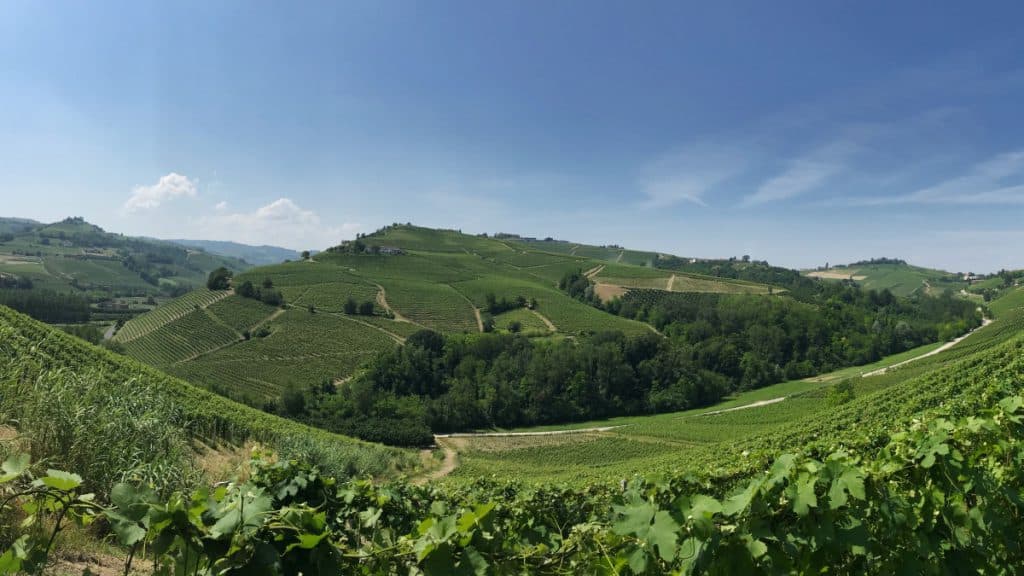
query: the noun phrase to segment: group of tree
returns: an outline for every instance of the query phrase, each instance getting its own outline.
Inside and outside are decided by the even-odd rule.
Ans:
[[[946,340],[981,323],[975,304],[949,294],[899,299],[889,292],[866,290],[836,283],[822,283],[814,303],[781,296],[671,293],[656,291],[657,299],[627,298],[617,303],[619,314],[649,322],[661,332],[629,337],[617,332],[598,333],[584,338],[554,342],[535,340],[513,334],[441,335],[427,330],[416,333],[401,347],[377,357],[362,374],[338,390],[329,385],[291,393],[302,396],[301,411],[293,401],[285,413],[314,425],[376,441],[407,445],[428,442],[430,433],[489,427],[507,427],[546,424],[687,409],[712,404],[728,394],[869,362],[931,342]],[[579,275],[562,284],[569,288],[582,286]]]
[[[218,267],[209,273],[206,286],[211,290],[230,290],[233,273],[225,267]]]
[[[250,280],[246,280],[237,286],[235,290],[236,294],[243,297],[258,300],[272,306],[283,306],[285,301],[282,293],[274,287],[272,280],[269,277],[264,279],[259,288]]]
[[[728,379],[702,368],[682,349],[654,333],[629,338],[618,332],[599,333],[581,341],[544,342],[509,334],[462,335],[447,337],[425,329],[410,336],[404,346],[382,354],[369,365],[365,373],[339,388],[327,384],[288,393],[282,407],[283,414],[323,428],[371,440],[401,445],[430,444],[432,433],[496,426],[507,427],[585,420],[612,416],[684,409],[716,402],[731,391]]]
[[[31,279],[27,277],[9,274],[0,274],[0,289],[15,289],[28,290],[33,288],[33,283]]]
[[[38,320],[49,323],[80,323],[87,322],[90,318],[91,313],[89,301],[81,296],[71,293],[46,290],[0,289],[0,304],[26,314]]]
[[[359,303],[353,298],[349,297],[343,305],[343,312],[348,315],[355,315],[372,316],[375,312],[375,305],[373,301],[366,301]]]

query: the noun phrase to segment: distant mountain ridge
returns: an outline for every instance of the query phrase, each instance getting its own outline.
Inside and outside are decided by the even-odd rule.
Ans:
[[[266,265],[282,263],[287,260],[295,260],[301,258],[300,252],[285,248],[268,245],[254,246],[231,241],[176,239],[166,240],[189,248],[198,248],[214,254],[242,259],[254,265]]]

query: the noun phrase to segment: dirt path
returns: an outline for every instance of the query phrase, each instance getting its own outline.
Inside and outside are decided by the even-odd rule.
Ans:
[[[360,324],[367,327],[380,331],[395,341],[399,344],[404,344],[406,339],[405,338],[382,327],[345,314],[337,313],[327,313],[327,314]]]
[[[174,362],[170,365],[175,366],[190,362],[202,357],[241,343],[246,341],[244,337],[232,328],[228,327],[237,334],[238,339],[232,341],[215,347],[210,349],[199,352],[188,357]],[[280,308],[253,326],[251,330],[254,330],[260,326],[274,320],[283,314],[287,309]],[[223,325],[228,326],[211,313],[206,311],[207,314]]]
[[[627,425],[615,425],[613,426],[593,427],[589,428],[569,429],[531,432],[491,432],[469,433],[455,433],[440,435],[435,435],[435,438],[443,439],[448,438],[494,437],[517,437],[540,436],[547,436],[582,433],[605,432],[626,426]]]
[[[529,309],[531,313],[541,320],[551,332],[557,332],[557,327],[546,317],[537,311],[533,309]]]
[[[746,405],[725,409],[702,413],[701,416],[713,415],[718,414],[753,408],[774,404],[782,401],[786,399],[786,397],[779,397],[771,399],[754,402]]]
[[[114,335],[117,324],[114,323],[105,331],[103,336],[103,340],[110,340]]]
[[[673,289],[674,284],[676,279],[676,274],[672,274],[668,280],[666,290],[671,292]]]
[[[459,290],[449,284],[449,286],[465,300],[473,310],[477,324],[478,330],[482,334],[484,331],[484,326],[482,321],[482,317],[480,311],[468,297],[460,292]]]
[[[916,357],[882,368],[862,374],[862,377],[866,377],[884,374],[891,369],[899,367],[924,358],[938,354],[949,349],[978,331],[994,322],[988,318],[984,318],[981,326],[971,331],[944,344],[936,349]]]
[[[435,436],[435,441],[438,447],[444,451],[444,459],[441,467],[412,480],[413,484],[421,485],[425,483],[443,478],[455,470],[458,464],[458,456],[456,450],[446,443],[438,439],[440,437]],[[421,451],[421,459],[429,459],[433,458],[433,451],[430,449],[425,449]]]
[[[624,250],[621,250],[617,257],[615,261],[616,263],[620,263],[622,260],[624,254]]]
[[[377,287],[378,291],[376,299],[378,304],[391,314],[396,321],[405,322],[415,324],[417,324],[399,313],[390,307],[386,298],[386,292],[382,285],[378,284],[373,284]]]
[[[599,274],[605,267],[605,265],[599,265],[585,272],[584,271],[584,276],[591,279],[595,276]]]

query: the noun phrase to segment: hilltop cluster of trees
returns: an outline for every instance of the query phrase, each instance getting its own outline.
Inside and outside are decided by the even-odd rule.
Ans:
[[[906,266],[907,262],[903,259],[883,257],[876,258],[872,258],[867,260],[862,260],[848,264],[847,266],[851,267],[871,265],[879,265],[883,264],[888,265],[901,265]]]

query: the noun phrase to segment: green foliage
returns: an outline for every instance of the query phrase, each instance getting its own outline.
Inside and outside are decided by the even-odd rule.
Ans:
[[[78,323],[87,322],[90,318],[91,313],[88,300],[77,295],[44,290],[4,289],[0,288],[0,305],[7,306],[31,316],[41,321],[52,323]]]
[[[837,406],[848,403],[854,398],[854,388],[853,383],[849,380],[843,380],[831,386],[827,392],[826,401],[829,406]]]
[[[99,490],[115,481],[139,478],[160,486],[182,486],[195,477],[187,441],[192,438],[225,442],[262,441],[287,457],[301,457],[342,478],[356,473],[381,475],[398,468],[411,466],[413,458],[407,454],[318,430],[241,405],[157,371],[134,360],[113,354],[0,306],[0,421],[14,423],[31,442],[33,457],[78,470],[92,489]],[[257,340],[265,343],[274,337]]]
[[[121,544],[133,549],[143,545],[151,552],[158,572],[212,574],[228,569],[273,574],[320,573],[529,574],[651,573],[750,574],[1003,572],[1024,562],[1021,490],[1024,486],[1024,396],[1008,396],[980,413],[956,421],[941,417],[924,420],[864,456],[839,449],[820,458],[781,454],[768,467],[726,494],[709,492],[708,486],[693,478],[633,479],[622,491],[596,486],[584,491],[481,482],[463,491],[364,481],[338,482],[297,461],[254,460],[249,481],[162,498],[146,489],[121,484],[112,491],[111,504],[102,508],[78,493],[78,478],[55,470],[30,483],[25,457],[10,458],[3,467],[8,502],[27,503],[42,494],[48,511],[69,511],[81,522],[103,517]],[[24,566],[41,569],[47,558],[47,533],[20,535],[0,559],[0,573],[11,573]]]
[[[231,280],[233,273],[225,267],[219,267],[210,272],[207,279],[206,287],[210,290],[228,290],[230,287]]]

